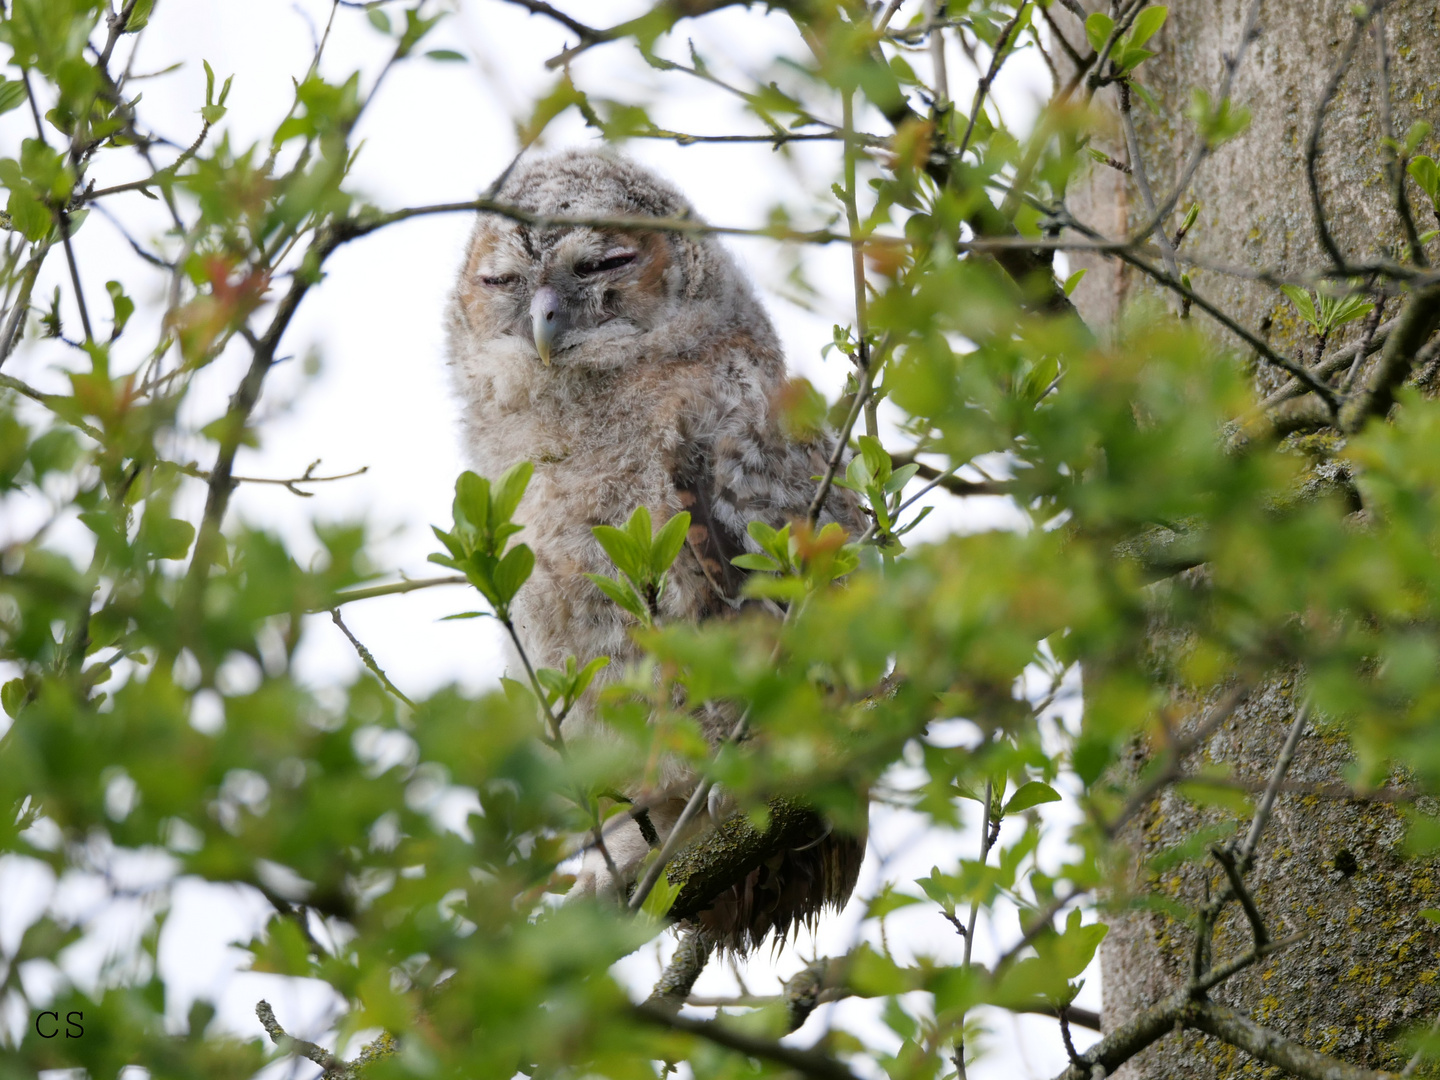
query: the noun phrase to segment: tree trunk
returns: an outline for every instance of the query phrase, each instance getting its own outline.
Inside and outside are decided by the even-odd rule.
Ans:
[[[1406,1026],[1432,1020],[1440,1008],[1435,976],[1436,929],[1417,914],[1440,901],[1433,871],[1404,859],[1402,815],[1390,804],[1283,793],[1262,839],[1249,881],[1273,938],[1304,931],[1304,940],[1226,983],[1210,995],[1289,1037],[1359,1065],[1399,1070],[1408,1055],[1395,1041]],[[1181,248],[1195,289],[1287,356],[1313,365],[1317,344],[1288,301],[1271,286],[1204,268],[1205,263],[1292,275],[1324,269],[1330,262],[1319,242],[1306,175],[1306,149],[1319,100],[1349,44],[1355,23],[1348,0],[1265,0],[1236,72],[1231,98],[1253,112],[1249,129],[1206,159],[1166,226],[1172,236],[1190,203],[1200,203],[1199,220]],[[1383,105],[1375,36],[1366,31],[1325,115],[1317,185],[1336,244],[1351,264],[1405,249],[1401,221],[1393,206],[1382,155]],[[1150,46],[1160,53],[1141,67],[1138,78],[1159,104],[1158,116],[1134,101],[1141,156],[1157,203],[1168,197],[1197,139],[1195,124],[1183,118],[1194,87],[1217,97],[1226,61],[1238,51],[1251,0],[1170,0],[1168,22]],[[1105,1030],[1109,1031],[1185,982],[1195,936],[1183,919],[1134,907],[1114,914],[1102,954]],[[1401,139],[1416,119],[1440,120],[1440,15],[1433,0],[1400,0],[1384,13],[1393,127]],[[1133,850],[1137,890],[1197,908],[1225,880],[1214,862],[1145,873],[1145,860],[1220,818],[1167,791],[1134,819],[1123,837]],[[1240,779],[1264,784],[1295,714],[1297,678],[1286,675],[1258,689],[1187,764],[1226,762]],[[1274,1070],[1204,1035],[1191,1031],[1161,1040],[1116,1074],[1126,1080],[1274,1075]],[[1134,178],[1098,164],[1067,203],[1079,219],[1115,238],[1147,219]],[[1146,288],[1137,272],[1107,258],[1072,258],[1072,264],[1091,268],[1074,297],[1083,317],[1100,328]],[[1288,780],[1328,783],[1342,779],[1349,756],[1344,737],[1319,718],[1305,729]],[[1216,959],[1245,951],[1250,931],[1236,904],[1214,936]],[[1255,371],[1257,392],[1270,393],[1286,378],[1261,363]],[[1132,166],[1118,122],[1112,142],[1096,148]],[[1429,204],[1413,207],[1420,232],[1434,226]],[[1362,333],[1357,322],[1329,344],[1327,355]],[[1077,19],[1061,24],[1079,50],[1086,48]],[[1238,341],[1210,323],[1218,337],[1253,362]],[[1097,96],[1113,113],[1118,107],[1113,87]],[[1205,702],[1176,703],[1195,720]]]

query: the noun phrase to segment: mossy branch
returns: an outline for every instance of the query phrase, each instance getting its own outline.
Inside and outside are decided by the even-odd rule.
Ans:
[[[737,814],[679,850],[667,865],[666,877],[671,886],[678,886],[680,891],[669,913],[672,918],[682,920],[693,918],[706,908],[721,892],[737,883],[766,860],[780,853],[812,842],[824,826],[817,812],[792,800],[777,797],[768,802],[769,820],[764,829],[757,828],[746,814]]]

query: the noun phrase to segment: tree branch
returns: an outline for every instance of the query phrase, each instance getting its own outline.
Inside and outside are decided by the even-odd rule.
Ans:
[[[274,1044],[285,1051],[295,1052],[321,1066],[327,1076],[338,1073],[345,1065],[329,1051],[315,1043],[290,1036],[278,1022],[268,1001],[262,999],[257,1004],[255,1009],[257,1017]]]
[[[1395,392],[1409,374],[1416,355],[1440,325],[1440,284],[1431,284],[1413,292],[1396,318],[1394,328],[1386,340],[1382,353],[1362,392],[1347,402],[1340,414],[1339,425],[1344,432],[1356,432],[1372,417],[1384,418],[1393,404]]]
[[[694,983],[702,972],[713,950],[713,944],[701,929],[693,927],[682,933],[676,950],[646,1002],[647,1006],[676,1014],[686,1002]]]
[[[1185,1024],[1244,1051],[1259,1060],[1305,1080],[1383,1080],[1395,1074],[1371,1070],[1345,1062],[1292,1041],[1274,1031],[1260,1026],[1242,1014],[1224,1005],[1208,1002],[1192,1003],[1184,1012]]]
[[[647,1004],[632,1007],[632,1014],[639,1020],[675,1031],[700,1037],[716,1045],[742,1054],[788,1067],[813,1080],[859,1080],[856,1076],[840,1062],[822,1052],[794,1048],[781,1043],[744,1033],[715,1021],[702,1021],[668,1013]]]
[[[676,852],[673,857],[655,864],[664,866],[667,882],[681,889],[668,914],[672,919],[683,920],[695,917],[707,908],[721,892],[742,880],[752,870],[773,856],[811,842],[825,826],[816,812],[790,799],[776,798],[767,803],[769,820],[763,830],[755,828],[747,814],[735,814]],[[678,823],[669,836],[678,836],[683,831]]]
[[[29,308],[29,303],[40,268],[51,247],[51,242],[48,237],[32,249],[32,253],[22,273],[20,288],[0,334],[0,367],[8,359],[23,333],[24,320]]]

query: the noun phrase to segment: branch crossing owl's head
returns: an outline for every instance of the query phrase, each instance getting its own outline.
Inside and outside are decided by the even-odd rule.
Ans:
[[[696,219],[692,206],[672,185],[636,164],[603,151],[578,150],[525,160],[513,169],[495,193],[495,200],[542,219],[566,219],[562,224],[524,222],[494,214],[480,215],[455,295],[460,314],[475,339],[515,338],[533,342],[537,359],[546,365],[611,367],[624,352],[615,350],[622,342],[650,332],[683,315],[686,305],[749,301],[749,292],[725,252],[707,237],[670,230],[650,231],[603,226],[603,220],[621,218]]]

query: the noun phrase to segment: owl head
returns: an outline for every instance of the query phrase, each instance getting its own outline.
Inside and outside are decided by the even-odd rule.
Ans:
[[[736,267],[718,243],[705,235],[567,225],[547,227],[521,222],[492,213],[479,215],[458,281],[451,313],[452,331],[475,343],[524,347],[541,367],[606,369],[638,355],[623,344],[664,329],[672,345],[687,336],[716,332],[726,324],[769,325]],[[546,157],[526,158],[505,177],[493,198],[539,217],[575,219],[651,218],[696,218],[692,206],[671,184],[634,163],[606,151],[576,150]]]

